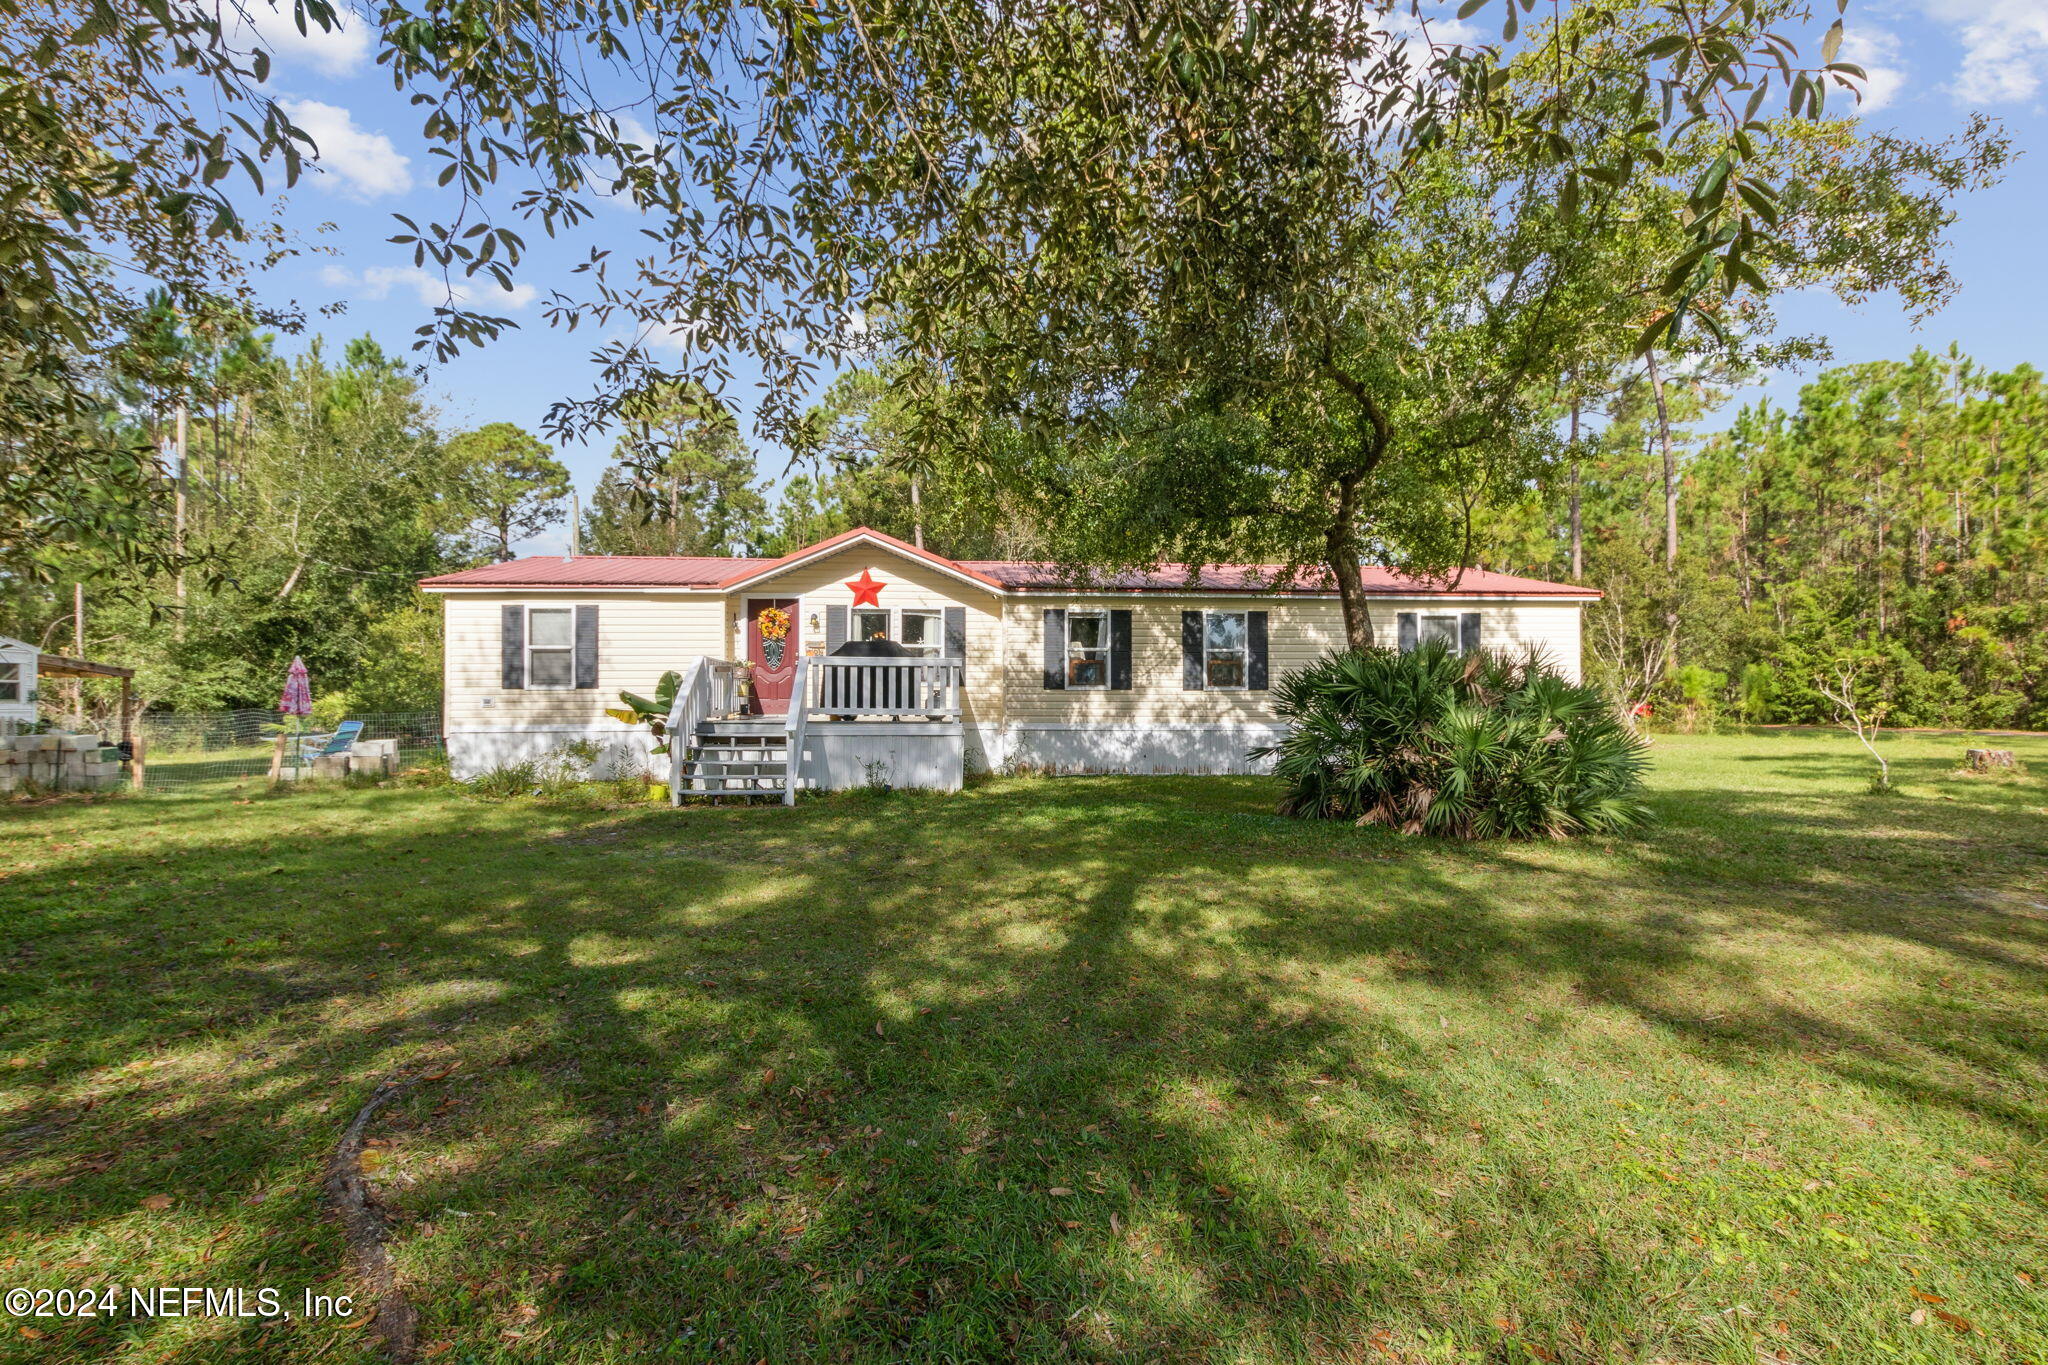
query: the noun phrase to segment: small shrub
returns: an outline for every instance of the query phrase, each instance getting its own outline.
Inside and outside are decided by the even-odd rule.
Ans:
[[[1285,786],[1282,814],[1392,826],[1406,832],[1461,838],[1559,836],[1624,831],[1641,825],[1647,814],[1639,799],[1646,748],[1596,687],[1568,682],[1535,658],[1453,654],[1438,643],[1403,654],[1381,649],[1332,654],[1283,678],[1275,690],[1275,708],[1291,727],[1282,743],[1254,751],[1253,757],[1275,757],[1275,774]]]
[[[451,785],[454,781],[448,757],[444,750],[436,750],[422,755],[414,762],[400,771],[398,777],[401,784],[410,787],[436,788]]]
[[[1677,694],[1676,725],[1686,733],[1712,733],[1717,728],[1722,694],[1727,687],[1728,677],[1724,672],[1696,664],[1689,664],[1675,670],[1671,678],[1671,684]]]
[[[468,781],[467,788],[472,795],[488,799],[503,799],[532,794],[539,784],[538,767],[532,760],[499,765],[484,771]]]

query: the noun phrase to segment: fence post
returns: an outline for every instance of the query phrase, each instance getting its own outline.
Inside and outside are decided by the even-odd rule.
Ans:
[[[140,793],[145,789],[145,756],[147,744],[144,736],[139,730],[134,733],[131,743],[130,776],[130,787],[133,792]]]
[[[285,733],[279,733],[274,737],[273,750],[268,773],[268,781],[273,784],[280,782],[287,737]]]

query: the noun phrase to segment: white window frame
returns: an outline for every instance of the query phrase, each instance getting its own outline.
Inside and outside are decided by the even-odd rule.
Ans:
[[[0,704],[19,704],[23,699],[23,691],[25,682],[23,665],[20,660],[0,659]]]
[[[529,605],[526,609],[527,614],[523,641],[524,653],[524,681],[528,690],[576,690],[575,606]],[[569,623],[569,642],[567,646],[536,646],[533,620],[535,612],[558,612],[567,616]],[[568,661],[567,682],[562,684],[541,684],[535,681],[536,675],[533,665],[535,653],[554,654],[566,654]]]
[[[1249,691],[1249,648],[1250,642],[1249,611],[1241,609],[1204,609],[1203,614],[1202,647],[1202,678],[1204,691]],[[1237,616],[1243,620],[1241,635],[1244,643],[1234,651],[1238,656],[1240,665],[1240,682],[1236,684],[1220,684],[1213,681],[1210,673],[1211,649],[1210,622],[1216,616]],[[1219,651],[1226,656],[1233,651]]]
[[[1113,672],[1112,613],[1107,607],[1084,606],[1067,608],[1062,646],[1062,677],[1065,690],[1109,690]],[[1101,620],[1100,646],[1084,647],[1080,656],[1084,661],[1099,656],[1102,668],[1102,681],[1098,683],[1078,683],[1073,680],[1073,664],[1077,656],[1074,641],[1074,621],[1080,617],[1095,617]]]
[[[1444,642],[1451,653],[1462,655],[1462,626],[1460,613],[1428,613],[1417,611],[1417,648],[1429,643],[1428,627],[1431,622],[1448,622],[1449,633]]]
[[[851,608],[849,619],[849,639],[855,641],[865,641],[876,638],[864,631],[860,624],[862,616],[880,615],[883,619],[881,639],[895,641],[895,613],[889,608],[858,606]]]
[[[944,624],[944,611],[939,608],[914,607],[898,609],[896,616],[896,642],[906,648],[917,650],[929,650],[929,654],[921,657],[941,658],[945,655]],[[905,638],[904,623],[912,616],[928,619],[930,623],[929,643],[912,646]]]

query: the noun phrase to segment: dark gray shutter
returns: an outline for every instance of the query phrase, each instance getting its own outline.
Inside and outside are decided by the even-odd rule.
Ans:
[[[1132,613],[1128,610],[1112,610],[1109,614],[1110,638],[1110,689],[1115,690],[1131,690],[1133,685],[1132,662]]]
[[[1203,652],[1204,612],[1183,610],[1181,634],[1183,673],[1183,690],[1202,690],[1204,685],[1203,670]]]
[[[1247,660],[1246,681],[1248,689],[1265,691],[1268,687],[1268,613],[1264,611],[1247,612]]]
[[[944,657],[964,660],[966,651],[966,616],[964,607],[946,607],[943,612],[944,632]]]
[[[1402,612],[1397,614],[1397,644],[1400,653],[1412,652],[1417,646],[1419,638],[1419,626],[1417,612]]]
[[[1481,612],[1466,612],[1461,614],[1460,623],[1460,642],[1461,652],[1468,654],[1477,652],[1481,646]]]
[[[506,605],[501,610],[501,686],[506,689],[523,689],[525,684],[524,632],[525,622],[525,607],[516,605]]]
[[[1043,611],[1043,687],[1048,690],[1065,690],[1066,614],[1065,609],[1051,608]]]
[[[826,606],[826,653],[831,654],[847,641],[849,630],[849,609],[846,605],[834,604]]]
[[[579,605],[575,608],[574,623],[574,686],[578,689],[595,689],[598,685],[598,631],[599,609],[597,605]]]

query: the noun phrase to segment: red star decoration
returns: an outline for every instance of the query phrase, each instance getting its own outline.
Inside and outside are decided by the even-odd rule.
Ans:
[[[859,579],[847,581],[845,585],[853,591],[853,605],[857,607],[864,605],[879,606],[879,593],[886,584],[873,580],[868,570],[864,569]]]

